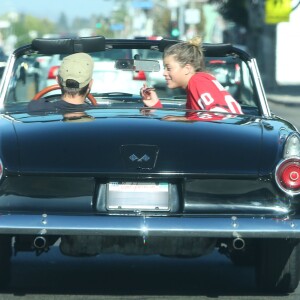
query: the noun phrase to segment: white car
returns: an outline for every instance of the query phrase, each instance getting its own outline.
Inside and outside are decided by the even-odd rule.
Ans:
[[[137,94],[139,93],[140,89],[144,82],[148,84],[145,72],[141,71],[137,72],[130,70],[122,70],[115,68],[115,61],[118,59],[134,59],[135,53],[130,49],[126,49],[121,51],[113,50],[91,54],[94,61],[94,70],[93,79],[94,81],[91,92],[94,93],[107,93],[111,92]],[[44,81],[44,85],[41,89],[52,85],[57,84],[56,78],[62,60],[65,55],[63,54],[58,54],[52,56],[49,62],[48,69],[46,73],[47,78]],[[58,91],[48,93],[57,95]]]

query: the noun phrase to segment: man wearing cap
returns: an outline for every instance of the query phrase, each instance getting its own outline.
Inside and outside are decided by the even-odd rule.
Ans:
[[[94,63],[90,55],[83,53],[75,53],[64,58],[61,65],[58,73],[57,80],[62,92],[61,99],[50,101],[45,98],[30,101],[29,106],[28,105],[29,111],[51,111],[55,110],[70,111],[81,111],[90,107],[90,106],[85,100],[92,86],[93,80],[92,78]]]

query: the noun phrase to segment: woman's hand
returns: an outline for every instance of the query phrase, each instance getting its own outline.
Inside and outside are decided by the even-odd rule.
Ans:
[[[142,98],[143,102],[145,106],[150,107],[155,106],[155,105],[159,100],[159,99],[156,93],[154,88],[148,87],[144,82],[143,86],[140,91],[140,94]]]

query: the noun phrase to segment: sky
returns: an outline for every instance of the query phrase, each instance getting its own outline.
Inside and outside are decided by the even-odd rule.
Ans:
[[[30,0],[26,1],[22,0],[1,0],[0,16],[8,12],[13,12],[30,14],[42,18],[49,18],[50,20],[57,21],[61,13],[64,12],[68,18],[72,19],[76,17],[87,17],[97,13],[97,15],[101,14],[105,16],[109,16],[113,8],[114,0],[46,0]]]

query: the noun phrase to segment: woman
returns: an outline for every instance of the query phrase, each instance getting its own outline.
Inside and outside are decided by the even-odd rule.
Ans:
[[[213,75],[204,70],[204,56],[200,37],[196,37],[188,41],[175,44],[165,49],[163,56],[164,64],[164,75],[168,88],[172,89],[179,88],[185,89],[187,96],[186,109],[191,110],[202,110],[214,112],[222,112],[236,114],[243,114],[239,104],[230,94],[217,80]],[[141,89],[141,95],[145,106],[153,108],[160,108],[162,105],[154,89],[148,88],[145,84]],[[189,114],[185,117],[166,117],[169,119],[177,120],[189,118]],[[210,115],[214,118],[213,114]],[[204,117],[207,119],[207,115]]]

